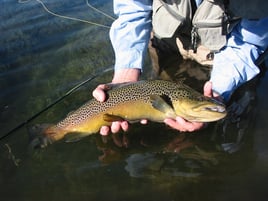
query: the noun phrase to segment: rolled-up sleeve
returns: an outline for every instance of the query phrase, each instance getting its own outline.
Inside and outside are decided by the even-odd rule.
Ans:
[[[114,12],[118,17],[113,23],[110,30],[110,36],[111,42],[113,46],[115,54],[115,70],[126,68],[135,68],[142,69],[143,64],[145,55],[147,51],[148,43],[150,37],[151,27],[151,18],[152,4],[152,0],[124,0],[122,1],[118,0],[114,0]]]
[[[254,62],[258,59],[259,55],[263,53],[268,46],[268,18],[264,18],[259,20],[249,20],[243,19],[234,29],[228,38],[227,45],[224,49],[219,52],[220,53],[215,54],[213,68],[211,74],[211,80],[213,84],[213,90],[223,96],[224,100],[228,101],[230,97],[234,90],[242,84],[252,79],[259,73],[259,69]]]

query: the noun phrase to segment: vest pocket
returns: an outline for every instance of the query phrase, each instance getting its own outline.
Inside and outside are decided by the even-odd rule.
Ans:
[[[197,22],[199,23],[194,23],[193,26],[191,34],[191,41],[192,49],[195,51],[198,45],[202,45],[206,47],[212,51],[217,51],[221,49],[222,47],[226,45],[226,35],[223,35],[223,31],[222,24],[221,22],[207,23],[208,22],[201,23],[203,22]]]
[[[190,22],[189,17],[190,15],[191,17],[191,6],[188,0],[186,1],[181,1],[180,4],[178,2],[181,0],[165,0],[165,3],[161,0],[154,0],[153,3],[153,10],[152,21],[153,29],[155,36],[161,39],[162,38],[169,38],[173,37],[178,28],[181,27]]]
[[[195,52],[198,45],[202,45],[208,48],[212,51],[219,51],[222,47],[226,45],[226,36],[227,32],[228,18],[225,12],[224,3],[220,0],[204,0],[201,4],[197,9],[192,21],[192,26],[193,26],[191,35],[192,37],[191,42],[192,40],[192,47]]]

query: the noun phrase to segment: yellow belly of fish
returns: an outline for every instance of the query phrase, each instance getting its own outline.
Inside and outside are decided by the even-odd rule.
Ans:
[[[91,134],[99,132],[101,126],[107,126],[111,125],[112,121],[105,121],[103,117],[104,117],[105,114],[121,117],[123,119],[130,121],[137,121],[142,119],[146,119],[158,122],[162,122],[165,118],[165,114],[155,109],[148,103],[149,104],[142,102],[144,101],[137,101],[133,102],[125,102],[117,105],[111,108],[109,108],[104,112],[92,116],[79,124],[72,126],[68,128],[65,128],[66,131],[71,132],[78,132],[87,134]]]

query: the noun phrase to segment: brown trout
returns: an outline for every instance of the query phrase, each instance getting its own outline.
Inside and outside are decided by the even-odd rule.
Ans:
[[[91,134],[99,132],[101,126],[107,125],[111,125],[112,121],[122,120],[126,120],[130,122],[134,122],[143,119],[147,119],[156,122],[163,122],[164,119],[179,116],[189,121],[202,122],[209,122],[216,121],[225,117],[227,112],[223,104],[211,98],[206,97],[189,87],[181,83],[177,83],[161,80],[150,80],[146,81],[141,81],[133,83],[127,83],[115,85],[111,85],[111,89],[107,90],[107,100],[104,102],[100,102],[94,99],[89,101],[60,121],[56,125],[52,125],[40,130],[38,129],[40,133],[35,138],[35,143],[42,144],[39,146],[45,146],[49,143],[60,140],[64,138],[68,141],[74,141]]]

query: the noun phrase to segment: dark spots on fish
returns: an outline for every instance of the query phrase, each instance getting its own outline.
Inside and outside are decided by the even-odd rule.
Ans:
[[[93,99],[88,102],[81,107],[75,112],[66,117],[65,119],[58,123],[57,127],[62,127],[76,125],[84,121],[85,121],[93,116],[104,112],[108,109],[116,106],[121,103],[135,101],[142,101],[146,104],[150,104],[150,95],[154,94],[160,96],[172,107],[172,102],[181,98],[189,98],[193,95],[193,90],[186,86],[181,83],[176,83],[168,81],[160,80],[152,80],[150,81],[143,81],[132,83],[128,83],[116,86],[117,87],[112,87],[112,90],[107,91],[107,100],[104,102],[98,102],[97,100]]]

